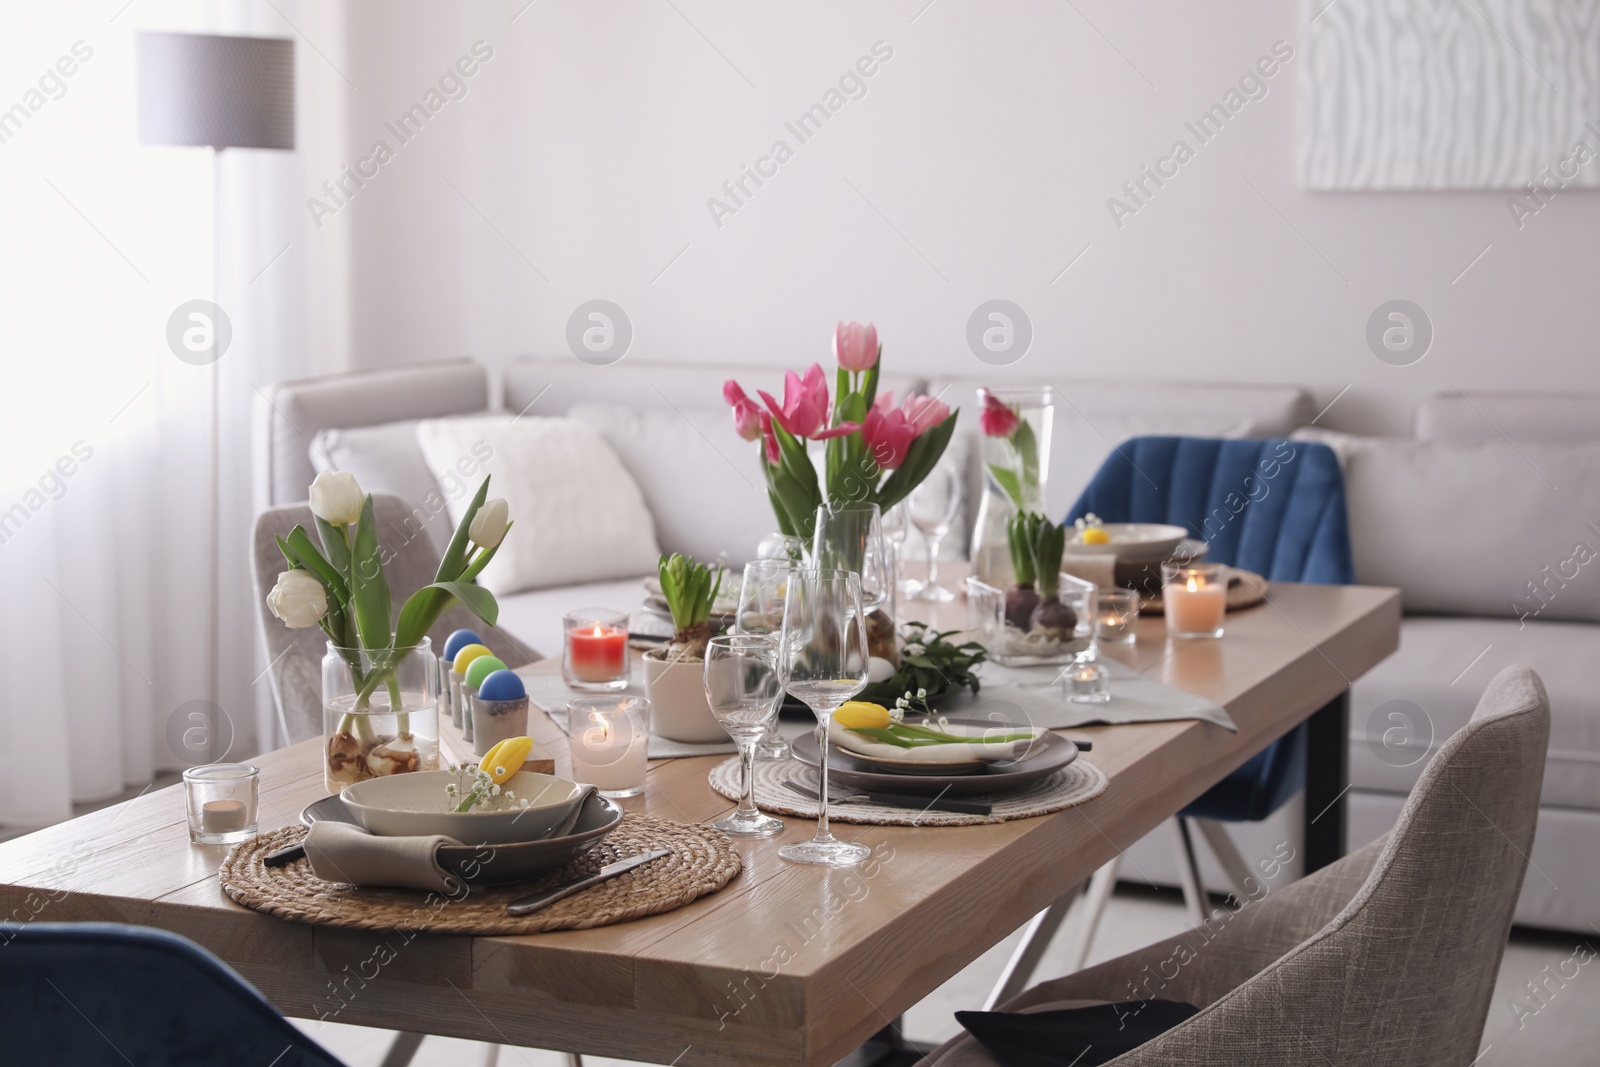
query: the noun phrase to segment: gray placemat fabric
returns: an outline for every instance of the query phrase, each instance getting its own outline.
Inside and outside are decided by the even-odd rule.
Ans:
[[[1100,724],[1124,724],[1199,719],[1237,733],[1237,727],[1225,709],[1211,701],[1150,679],[1118,661],[1102,658],[1098,662],[1110,671],[1110,701],[1099,704],[1082,704],[1069,702],[1059,681],[1065,667],[1011,668],[988,662],[977,669],[983,684],[977,697],[965,690],[944,699],[939,710],[949,716],[982,716],[993,714],[1053,730]]]

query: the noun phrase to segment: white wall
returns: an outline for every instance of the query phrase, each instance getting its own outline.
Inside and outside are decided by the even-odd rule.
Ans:
[[[1304,382],[1324,404],[1350,386],[1322,424],[1366,431],[1405,431],[1414,399],[1448,389],[1598,389],[1594,255],[1600,204],[1593,192],[1566,191],[1519,231],[1502,193],[1312,194],[1296,188],[1293,165],[1306,10],[1281,0],[1180,3],[1045,2],[737,3],[730,0],[545,0],[492,5],[348,1],[342,64],[354,84],[345,121],[351,162],[390,135],[383,127],[480,38],[494,49],[462,100],[448,104],[317,235],[349,247],[349,363],[363,367],[468,353],[489,361],[565,351],[565,320],[579,302],[603,296],[626,308],[636,332],[629,365],[682,359],[765,364],[825,360],[836,318],[875,319],[895,367],[984,375],[963,334],[978,303],[1001,296],[1026,308],[1036,331],[1032,350],[1008,375],[1066,386],[1076,377]],[[1435,323],[1433,351],[1409,368],[1380,363],[1364,341],[1368,314],[1393,297],[1417,301]],[[1297,54],[1210,144],[1200,145],[1185,128],[1281,39]],[[880,40],[894,55],[808,144],[784,129]],[[1119,230],[1106,201],[1184,136],[1196,156]],[[796,156],[718,228],[705,202],[782,137]]]

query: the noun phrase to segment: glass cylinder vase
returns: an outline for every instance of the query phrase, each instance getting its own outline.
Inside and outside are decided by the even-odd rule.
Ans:
[[[989,586],[1005,589],[1016,583],[1010,555],[1006,524],[1021,510],[1047,514],[1045,494],[1054,406],[1051,386],[987,389],[980,392],[986,410],[982,421],[981,456],[983,463],[983,489],[977,509],[970,554],[973,576]],[[1004,405],[1016,419],[1014,425],[1003,416],[992,419],[988,412],[995,404]]]
[[[439,737],[438,726],[439,681],[437,660],[427,637],[414,647],[392,650],[345,649],[328,642],[322,665],[324,728],[325,785],[336,794],[345,786],[369,778],[438,768]]]

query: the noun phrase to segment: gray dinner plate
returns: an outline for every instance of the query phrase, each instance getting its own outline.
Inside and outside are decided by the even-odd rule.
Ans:
[[[833,745],[829,750],[829,778],[852,788],[918,795],[976,796],[1000,793],[1021,787],[1048,776],[1078,758],[1078,748],[1071,740],[1056,733],[1047,732],[1043,738],[1043,749],[1023,762],[986,764],[978,770],[956,774],[920,773],[888,770]],[[812,766],[818,766],[819,754],[815,734],[809,732],[792,741],[794,757]],[[952,718],[950,722],[989,726],[993,723]]]
[[[596,793],[587,798],[571,833],[563,837],[511,844],[475,846],[465,845],[443,845],[438,852],[440,865],[470,885],[489,886],[511,884],[535,879],[549,871],[563,867],[594,846],[620,823],[624,813],[619,804]],[[301,812],[301,822],[306,825],[325,820],[360,825],[338,796],[334,795],[312,803]]]

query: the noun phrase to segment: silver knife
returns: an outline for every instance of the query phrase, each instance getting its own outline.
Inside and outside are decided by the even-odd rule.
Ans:
[[[646,863],[672,854],[672,850],[656,850],[623,859],[607,865],[592,874],[542,891],[508,904],[506,910],[509,916],[518,917],[527,915],[576,893],[634,869]]]

